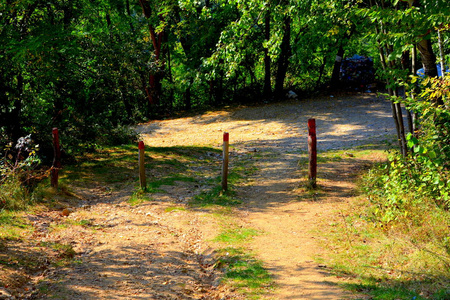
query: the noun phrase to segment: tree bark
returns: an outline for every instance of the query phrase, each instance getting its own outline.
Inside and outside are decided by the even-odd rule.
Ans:
[[[399,146],[401,152],[404,157],[406,154],[406,140],[404,134],[404,127],[401,108],[399,104],[394,103],[392,99],[393,96],[398,96],[397,91],[394,95],[394,91],[390,86],[388,89],[389,97],[390,95],[392,113],[396,128]],[[379,41],[377,41],[379,50],[381,64],[384,71],[387,72],[389,66],[388,65],[386,57],[389,52],[388,48],[383,48]],[[375,29],[378,35],[380,30],[377,26]],[[389,79],[386,79],[386,83],[389,87],[390,82]]]
[[[161,59],[162,49],[162,43],[164,36],[164,31],[156,32],[154,26],[150,23],[148,23],[151,40],[154,48],[155,57],[154,58],[157,66],[157,70],[151,70],[149,76],[148,85],[150,85],[146,88],[146,92],[149,102],[150,107],[159,103],[160,98],[162,91],[162,87],[161,82],[164,76],[163,70],[164,64]],[[144,15],[147,19],[151,19],[152,10],[147,0],[139,0]]]
[[[342,43],[340,43],[339,47],[334,64],[331,78],[330,83],[330,87],[333,89],[337,87],[339,83],[340,68],[342,64],[342,61],[344,53],[344,49],[342,45]]]
[[[188,112],[192,107],[191,96],[191,87],[192,83],[190,83],[190,84],[186,89],[184,93],[184,100],[185,108]]]
[[[280,48],[281,48],[281,52],[277,62],[277,70],[275,86],[275,94],[279,97],[283,92],[284,82],[286,75],[288,67],[289,62],[289,58],[291,55],[291,48],[290,44],[291,32],[291,20],[290,16],[284,16],[284,32],[282,42]]]
[[[269,51],[268,47],[264,47],[264,64],[265,70],[264,85],[263,92],[264,96],[266,99],[270,98],[272,93],[271,82],[271,59],[269,55]],[[265,40],[268,42],[270,39],[270,20],[271,16],[270,11],[270,6],[268,6],[267,9],[265,17]]]
[[[326,63],[327,62],[326,55],[324,55],[322,64],[319,70],[319,76],[316,83],[316,89],[319,89],[321,82],[322,78]]]
[[[15,93],[14,98],[15,98],[13,107],[8,115],[9,117],[10,124],[6,124],[7,126],[7,130],[10,129],[10,134],[12,141],[17,141],[21,137],[22,133],[22,125],[21,127],[22,120],[21,116],[22,108],[22,101],[20,96],[23,92],[23,88],[24,82],[22,74],[17,74],[17,84]]]
[[[437,68],[436,63],[436,56],[433,51],[431,41],[428,39],[422,39],[417,45],[419,51],[421,55],[422,64],[424,69],[424,72],[426,76],[434,77],[438,76]]]

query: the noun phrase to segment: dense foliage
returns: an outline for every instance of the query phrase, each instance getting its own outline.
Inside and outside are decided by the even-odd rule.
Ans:
[[[437,51],[444,62],[449,56],[449,4],[447,0],[333,0],[329,1],[307,0],[254,0],[250,1],[198,0],[78,0],[18,1],[4,0],[0,3],[0,150],[3,169],[15,164],[8,156],[17,157],[16,140],[30,134],[35,143],[40,145],[40,159],[47,163],[51,160],[51,128],[59,127],[64,153],[73,154],[107,144],[123,143],[136,138],[126,125],[151,118],[165,117],[179,111],[246,101],[259,102],[283,98],[288,88],[299,92],[339,86],[339,71],[342,58],[357,54],[373,57],[379,78],[386,85],[393,100],[393,111],[397,126],[399,145],[404,157],[411,146],[417,149],[432,149],[439,159],[444,159],[436,147],[446,144],[445,133],[434,135],[427,125],[432,118],[437,130],[444,127],[448,106],[442,106],[442,96],[433,95],[433,105],[425,107],[418,97],[407,101],[401,94],[401,86],[410,83],[409,75],[415,72],[420,61],[426,76],[436,76]],[[411,135],[419,126],[423,133],[422,140],[429,136],[436,144],[420,142],[420,136]],[[409,109],[409,126],[404,125],[402,107],[405,103]],[[417,150],[413,163],[426,162],[421,150]],[[444,174],[448,168],[445,162],[439,165]],[[419,114],[414,123],[414,112]]]
[[[99,144],[119,142],[124,133],[120,126],[149,118],[163,117],[179,110],[238,102],[270,100],[272,92],[282,96],[285,88],[312,90],[329,80],[337,51],[345,48],[348,54],[367,54],[356,41],[349,44],[351,37],[361,37],[362,33],[355,28],[358,22],[350,9],[355,4],[351,1],[335,1],[324,3],[315,0],[303,1],[206,1],[155,1],[105,0],[47,1],[5,0],[0,3],[0,75],[0,146],[29,134],[41,145],[41,150],[48,148],[51,128],[58,127],[62,133],[66,151],[73,152],[94,147]]]
[[[405,158],[397,152],[391,153],[388,164],[384,165],[368,174],[367,179],[367,190],[376,207],[375,211],[382,223],[389,223],[401,219],[415,211],[421,210],[426,212],[426,207],[435,206],[446,210],[450,209],[450,112],[448,108],[450,104],[449,84],[450,74],[443,78],[429,78],[422,81],[423,90],[420,95],[421,101],[417,101],[413,98],[406,99],[405,103],[411,111],[416,112],[420,126],[416,132],[407,134],[407,142],[410,152]],[[446,105],[436,107],[434,97],[441,97]]]
[[[449,63],[448,40],[442,39],[442,34],[448,31],[448,18],[449,4],[444,1],[430,1],[425,0],[397,2],[372,1],[373,7],[361,9],[358,13],[366,17],[374,29],[370,34],[377,44],[382,68],[378,75],[386,82],[388,96],[392,101],[393,114],[397,129],[399,148],[400,152],[391,153],[388,165],[382,165],[382,170],[368,174],[368,190],[376,207],[375,211],[378,220],[385,224],[398,220],[402,220],[409,215],[413,218],[423,215],[418,212],[432,206],[437,206],[446,210],[450,208],[449,187],[450,150],[448,137],[450,128],[449,100],[449,76],[439,78],[439,62],[446,70]],[[423,68],[421,73],[423,77],[416,77],[419,68]],[[416,62],[419,56],[421,65]],[[404,111],[405,107],[407,111],[405,119]]]

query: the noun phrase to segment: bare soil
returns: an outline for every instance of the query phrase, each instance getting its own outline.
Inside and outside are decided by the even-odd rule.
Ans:
[[[231,156],[231,169],[238,160],[251,160],[256,171],[239,186],[233,187],[244,203],[233,209],[234,221],[263,233],[247,241],[248,249],[261,260],[274,278],[276,288],[267,292],[263,299],[345,299],[364,298],[344,290],[338,285],[352,279],[334,276],[325,264],[318,263],[316,259],[321,256],[324,237],[317,230],[319,224],[350,204],[355,195],[355,174],[379,157],[352,158],[351,150],[383,141],[394,135],[389,102],[372,94],[362,94],[349,96],[323,97],[319,99],[306,99],[254,107],[244,107],[208,112],[198,116],[151,122],[136,127],[147,146],[208,146],[221,147],[223,132],[230,132]],[[152,195],[152,201],[133,206],[128,203],[133,187],[116,190],[90,183],[83,187],[77,187],[76,194],[83,206],[70,206],[67,217],[60,211],[50,211],[27,216],[35,228],[32,244],[27,245],[11,242],[2,245],[4,252],[33,250],[38,254],[43,243],[71,244],[75,252],[59,250],[45,254],[34,270],[30,268],[26,275],[15,277],[12,271],[1,277],[0,299],[246,299],[237,292],[220,284],[221,271],[214,267],[215,259],[212,239],[222,230],[219,221],[201,209],[172,210],[173,206],[184,206],[200,188],[184,181],[172,187],[165,187],[166,192]],[[316,194],[304,188],[306,169],[298,162],[307,152],[307,121],[310,117],[316,119],[319,152],[334,149],[347,149],[348,160],[323,163],[318,175],[320,188]],[[59,267],[44,261],[52,255],[61,257]],[[60,224],[66,224],[72,219],[72,225],[52,230]],[[205,166],[205,173],[211,171]]]

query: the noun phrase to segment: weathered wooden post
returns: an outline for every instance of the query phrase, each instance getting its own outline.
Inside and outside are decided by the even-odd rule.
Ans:
[[[309,183],[312,188],[316,188],[317,165],[317,147],[316,130],[315,119],[309,119],[308,122],[308,140],[309,162],[309,171],[308,173]]]
[[[222,174],[222,190],[226,191],[228,187],[227,181],[228,173],[229,153],[229,134],[228,132],[224,132],[223,137],[223,155]]]
[[[139,174],[140,186],[142,190],[145,190],[146,188],[146,180],[145,171],[144,152],[145,146],[143,141],[139,141],[138,147],[139,151],[138,160],[139,158]]]
[[[54,154],[54,158],[53,163],[51,169],[51,186],[54,188],[58,188],[58,183],[59,169],[61,168],[61,164],[60,160],[61,156],[59,139],[59,135],[58,128],[53,128],[52,130],[53,144]]]

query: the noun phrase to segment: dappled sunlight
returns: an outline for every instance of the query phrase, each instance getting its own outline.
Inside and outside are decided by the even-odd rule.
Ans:
[[[337,285],[343,281],[331,275],[327,267],[313,261],[321,251],[317,247],[321,235],[311,231],[318,222],[329,217],[337,209],[355,196],[354,178],[370,161],[356,150],[331,151],[357,146],[366,147],[378,147],[391,138],[394,128],[389,116],[390,102],[374,97],[361,96],[347,99],[337,97],[287,102],[248,108],[209,112],[199,116],[151,122],[139,125],[137,129],[145,143],[147,190],[139,190],[137,183],[137,144],[111,150],[101,151],[83,161],[79,170],[66,169],[61,181],[71,182],[80,206],[74,209],[64,218],[58,215],[59,226],[41,227],[40,237],[64,243],[73,248],[75,260],[47,276],[39,285],[50,297],[63,299],[67,295],[77,299],[123,299],[132,295],[132,299],[173,299],[182,297],[196,299],[214,293],[213,281],[218,277],[212,256],[201,254],[223,227],[251,228],[260,233],[245,241],[249,248],[270,272],[278,288],[268,295],[274,299],[339,299],[346,294]],[[318,158],[317,189],[308,187],[307,122],[312,116],[317,120]],[[220,188],[223,131],[230,133],[229,178],[229,191],[223,192]],[[205,265],[202,260],[209,257],[211,261]],[[214,216],[220,211],[225,212],[220,217]]]
[[[169,120],[155,121],[139,125],[137,129],[146,144],[154,146],[199,145],[207,145],[221,148],[223,132],[230,132],[230,146],[243,143],[248,144],[253,143],[265,148],[271,146],[266,143],[278,141],[281,148],[294,147],[305,150],[307,141],[307,119],[316,117],[319,150],[346,148],[387,139],[396,134],[390,111],[390,102],[386,100],[372,96],[362,95],[348,102],[346,98],[324,98],[272,104],[258,107],[242,108],[229,111],[210,112],[199,116]]]

